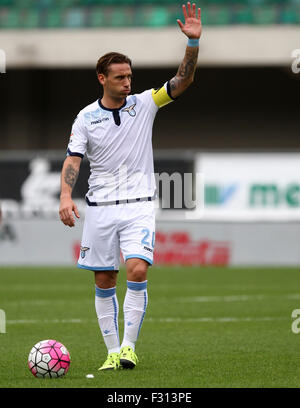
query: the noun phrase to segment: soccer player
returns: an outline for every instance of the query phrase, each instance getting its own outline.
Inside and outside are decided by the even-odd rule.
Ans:
[[[95,278],[95,307],[99,325],[108,353],[106,360],[99,370],[126,368],[134,368],[138,361],[135,351],[135,346],[144,318],[148,302],[147,287],[147,269],[152,264],[155,235],[154,201],[156,193],[154,177],[152,143],[152,128],[154,119],[158,109],[171,102],[186,90],[193,81],[197,62],[199,42],[202,30],[201,21],[201,10],[189,2],[182,6],[185,21],[176,20],[180,28],[188,38],[187,45],[184,57],[175,76],[158,89],[150,89],[138,94],[130,95],[132,78],[131,61],[127,56],[114,52],[106,54],[98,60],[96,70],[98,79],[103,88],[103,96],[80,111],[72,126],[72,131],[61,175],[60,219],[66,225],[72,228],[75,224],[75,216],[79,218],[78,210],[71,196],[79,171],[82,158],[86,154],[90,164],[89,190],[86,195],[87,204],[78,267],[94,271]],[[124,335],[121,345],[119,339],[118,319],[119,307],[116,293],[117,275],[119,268],[120,249],[125,262],[127,277],[127,290],[123,305],[124,317]]]

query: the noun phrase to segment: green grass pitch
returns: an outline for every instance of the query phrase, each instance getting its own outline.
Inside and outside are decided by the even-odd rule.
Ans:
[[[0,308],[6,312],[6,333],[0,334],[0,388],[22,387],[47,387],[160,388],[194,388],[223,387],[227,388],[280,387],[300,387],[300,335],[292,332],[292,311],[300,308],[300,268],[241,268],[153,267],[149,270],[148,281],[149,304],[136,349],[140,362],[134,370],[122,370],[115,372],[96,372],[106,357],[106,350],[99,330],[94,307],[94,286],[93,273],[75,268],[0,268]],[[49,338],[61,341],[71,353],[71,366],[66,376],[58,379],[36,379],[27,368],[27,357],[32,346],[37,342]],[[122,308],[126,284],[125,270],[120,270],[117,291],[120,308],[120,339],[123,332],[123,315]],[[87,379],[85,374],[94,374],[94,379]]]

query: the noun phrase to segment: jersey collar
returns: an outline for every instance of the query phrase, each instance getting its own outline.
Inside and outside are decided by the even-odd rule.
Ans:
[[[127,103],[127,98],[125,98],[125,100],[122,106],[121,107],[112,109],[110,108],[105,107],[101,102],[101,100],[99,97],[98,102],[99,105],[102,109],[113,112],[116,111],[118,111],[125,107]]]

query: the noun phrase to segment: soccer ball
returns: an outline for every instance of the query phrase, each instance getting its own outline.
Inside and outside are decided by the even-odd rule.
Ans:
[[[35,377],[44,378],[55,378],[60,377],[66,374],[69,368],[70,364],[70,355],[68,351],[65,346],[61,343],[54,340],[43,340],[34,345],[29,354],[28,359],[28,365],[31,372]]]

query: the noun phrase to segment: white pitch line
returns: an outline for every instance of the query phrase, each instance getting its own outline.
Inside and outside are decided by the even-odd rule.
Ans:
[[[153,319],[149,318],[147,321],[145,318],[145,321],[157,323],[157,322],[168,323],[180,323],[189,322],[193,323],[210,322],[240,322],[263,321],[285,320],[289,320],[287,318],[283,317],[257,317],[259,318],[247,317],[242,318],[236,317],[219,317],[215,318],[211,317],[203,317],[199,318],[163,318]]]
[[[47,306],[55,304],[56,305],[67,305],[74,304],[78,305],[78,301],[68,299],[67,301],[63,299],[48,300],[44,299],[35,299],[31,300],[24,300],[16,301],[18,300],[9,301],[5,301],[1,303],[2,307],[11,307],[32,306]],[[93,302],[92,298],[88,299],[82,300],[81,299],[80,304],[93,304]]]
[[[235,302],[250,301],[270,299],[285,299],[296,300],[300,299],[300,294],[295,294],[273,295],[260,294],[256,295],[239,295],[217,296],[208,296],[186,297],[174,300],[177,302],[197,303],[216,302]],[[2,307],[9,307],[32,306],[48,306],[53,304],[54,300],[42,299],[33,299],[31,300],[24,300],[16,301],[18,300],[5,301],[1,303]],[[74,304],[78,305],[78,301],[75,301],[60,299],[55,300],[55,304],[63,305],[68,304]],[[84,299],[86,300],[81,300],[80,304],[93,304],[91,299]]]
[[[89,320],[77,319],[45,319],[41,320],[35,319],[21,319],[19,320],[8,320],[7,319],[6,324],[33,324],[50,323],[56,324],[63,323],[84,323],[88,321]]]
[[[178,299],[182,302],[190,302],[194,303],[203,302],[203,303],[210,302],[232,302],[251,301],[255,300],[276,299],[280,298],[283,299],[300,299],[300,294],[296,294],[274,295],[267,295],[261,294],[259,295],[240,295],[218,296],[206,296],[188,297]]]
[[[210,317],[188,318],[174,318],[171,317],[167,318],[146,318],[144,323],[196,323],[215,322],[219,322],[223,323],[228,322],[253,322],[268,321],[289,320],[289,317],[230,317]],[[10,325],[27,324],[62,324],[66,323],[77,324],[81,324],[95,322],[95,319],[46,319],[42,320],[32,319],[22,319],[18,320],[7,320],[6,323]],[[123,321],[122,319],[119,321]]]
[[[45,285],[42,284],[26,283],[25,282],[19,285],[15,284],[15,285],[12,284],[8,286],[6,284],[5,287],[0,287],[0,292],[6,292],[8,287],[9,287],[10,292],[19,291],[23,292],[28,290],[29,291],[45,291]],[[49,291],[56,291],[54,292],[63,291],[69,291],[71,285],[67,284],[47,284],[46,286],[46,290]],[[81,285],[77,285],[75,284],[73,285],[72,286],[72,291],[78,291],[83,292],[87,290],[87,288]]]

